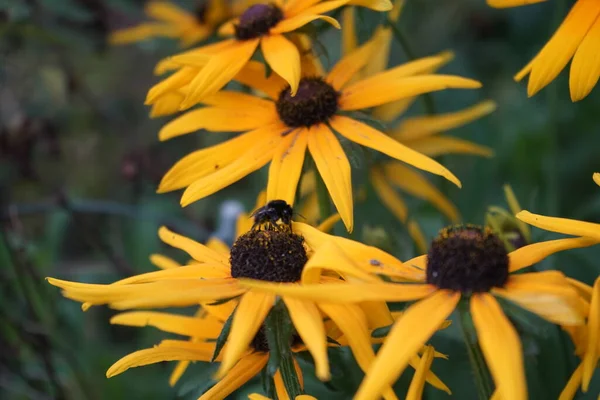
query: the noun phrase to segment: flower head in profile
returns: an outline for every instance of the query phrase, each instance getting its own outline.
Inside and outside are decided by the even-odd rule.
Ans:
[[[527,93],[530,97],[534,95],[554,80],[571,60],[569,83],[571,100],[575,102],[585,98],[592,90],[598,81],[599,75],[599,63],[596,56],[598,46],[600,42],[600,3],[594,0],[577,0],[559,27],[551,38],[530,62],[519,72],[515,76],[515,80],[519,81],[529,74]],[[545,0],[487,0],[488,4],[498,8],[519,6],[541,2]]]
[[[144,22],[136,26],[115,31],[110,36],[109,41],[114,44],[127,44],[157,37],[179,38],[182,46],[186,47],[206,39],[215,32],[216,27],[228,17],[232,11],[229,2],[220,0],[209,0],[197,1],[193,11],[188,11],[169,1],[152,0],[145,7],[145,14],[154,21]]]
[[[572,376],[561,395],[561,400],[572,399],[580,386],[585,393],[587,391],[594,371],[597,366],[600,354],[600,279],[596,279],[593,288],[580,282],[573,280],[571,282],[591,305],[587,319],[586,326],[575,329],[567,329],[577,344],[576,350],[582,361]],[[516,215],[522,221],[539,228],[553,232],[586,238],[596,244],[600,243],[600,224],[563,218],[552,217],[535,214],[528,211],[523,211]],[[592,175],[594,182],[600,186],[600,174],[596,173]]]
[[[349,79],[366,64],[370,56],[377,51],[377,41],[369,41],[337,63],[328,74],[322,75],[310,59],[304,64],[297,93],[293,96],[289,85],[281,86],[277,78],[247,81],[248,85],[268,95],[268,100],[246,94],[223,91],[207,98],[207,106],[189,112],[164,125],[159,138],[165,139],[202,129],[214,131],[239,131],[245,133],[224,143],[194,152],[181,160],[164,176],[158,191],[163,192],[186,188],[180,201],[184,206],[209,195],[233,183],[270,162],[267,192],[267,200],[280,198],[293,205],[306,151],[309,151],[336,207],[348,230],[353,229],[353,203],[350,164],[336,133],[348,140],[375,150],[429,172],[443,176],[458,185],[459,181],[451,172],[434,160],[402,144],[351,115],[357,111],[425,93],[451,88],[477,88],[481,86],[479,82],[461,77],[427,73],[434,66],[445,61],[443,56],[428,57],[404,64],[350,84]]]
[[[444,228],[432,243],[428,254],[406,261],[403,266],[421,272],[420,283],[353,282],[337,288],[327,283],[301,287],[255,282],[243,282],[249,287],[269,290],[280,295],[314,299],[334,295],[331,291],[337,289],[335,295],[339,302],[363,301],[365,293],[373,293],[372,299],[391,301],[419,301],[409,307],[393,326],[360,388],[355,398],[360,400],[379,398],[382,388],[393,383],[405,368],[412,353],[423,345],[454,310],[462,299],[468,302],[483,353],[502,398],[527,399],[527,393],[520,340],[516,331],[502,310],[496,296],[510,301],[552,322],[565,326],[582,326],[589,305],[561,272],[555,271],[516,273],[558,251],[591,245],[595,242],[587,238],[569,238],[537,243],[522,247],[509,253],[502,242],[490,229],[471,225]],[[360,258],[370,260],[361,263],[356,256],[348,255],[343,243],[320,248],[314,256],[322,270],[371,269],[375,266],[386,265],[374,254],[362,253]]]
[[[180,55],[172,57],[159,64],[157,72],[162,72],[166,69],[179,69],[173,76],[167,78],[171,89],[176,90],[184,86],[189,86],[185,97],[180,105],[180,109],[185,110],[195,105],[205,97],[218,91],[234,78],[253,56],[259,46],[265,61],[273,71],[285,79],[290,86],[290,93],[293,97],[298,89],[301,76],[301,55],[296,45],[285,36],[316,20],[322,20],[339,28],[338,21],[322,14],[349,4],[355,3],[377,10],[387,10],[391,8],[390,0],[332,0],[326,1],[316,0],[293,0],[285,2],[278,0],[273,2],[261,1],[247,7],[240,16],[226,23],[220,28],[219,33],[227,37],[219,42],[194,49]],[[153,103],[157,97],[156,89],[148,92],[147,103]]]

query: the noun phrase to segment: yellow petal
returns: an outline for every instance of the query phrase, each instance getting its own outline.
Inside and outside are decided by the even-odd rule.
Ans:
[[[187,369],[190,363],[190,361],[179,361],[176,366],[173,370],[169,378],[169,384],[171,387],[175,386],[183,374]]]
[[[287,283],[275,283],[251,280],[249,279],[240,279],[240,284],[251,289],[274,294],[281,296],[288,296],[292,298],[311,300],[316,302],[323,301],[334,303],[353,303],[369,301],[410,301],[422,298],[434,292],[436,287],[424,284],[405,284],[371,283],[329,283],[304,285]]]
[[[163,95],[154,101],[149,115],[151,119],[163,116],[171,115],[178,112],[180,107],[181,103],[185,97],[182,93],[176,92],[170,92]]]
[[[431,346],[426,346],[425,345],[426,349],[415,370],[415,373],[411,382],[406,398],[406,400],[418,400],[422,399],[423,391],[425,383],[425,377],[430,368],[434,358],[434,348]]]
[[[265,60],[276,73],[286,80],[290,86],[292,97],[296,94],[301,75],[300,66],[300,55],[296,46],[282,35],[267,35],[262,38],[261,43],[261,49]]]
[[[371,343],[366,317],[360,308],[356,305],[342,304],[319,303],[318,306],[324,313],[328,315],[344,335],[358,364],[363,371],[367,372],[373,361],[375,356]],[[390,386],[383,388],[385,392],[384,399],[396,398]]]
[[[459,219],[458,209],[434,186],[419,173],[397,162],[385,163],[383,167],[386,176],[392,184],[414,196],[429,202],[437,208],[455,224]]]
[[[165,280],[192,278],[204,279],[209,278],[227,278],[231,276],[229,267],[217,262],[213,262],[211,263],[206,263],[189,265],[163,270],[156,271],[132,276],[118,281],[112,284],[120,285],[135,284],[160,281]]]
[[[438,136],[409,141],[408,146],[414,150],[432,157],[448,154],[465,154],[476,155],[489,158],[494,156],[494,152],[491,148],[473,143],[469,141],[451,137]]]
[[[336,213],[327,218],[320,223],[317,227],[317,229],[321,231],[326,233],[332,230],[334,225],[339,221],[341,220],[341,219],[340,215]]]
[[[148,92],[145,102],[146,105],[152,104],[157,101],[160,97],[165,95],[170,92],[174,92],[190,83],[197,73],[199,69],[188,67],[184,67],[152,87]]]
[[[201,178],[197,180],[188,187],[183,194],[181,200],[181,205],[185,207],[193,202],[212,194],[236,182],[242,178],[266,165],[272,158],[274,152],[281,140],[281,136],[276,134],[279,132],[279,124],[275,124],[267,127],[261,130],[265,136],[251,148],[247,149],[245,153],[234,161],[213,173]]]
[[[405,146],[379,131],[365,124],[350,118],[342,116],[337,116],[331,119],[330,124],[335,130],[348,139],[354,142],[381,152],[389,156],[424,170],[444,177],[458,186],[461,186],[460,182],[450,171],[434,160]]]
[[[594,0],[578,0],[573,7],[561,25],[544,47],[535,57],[531,64],[531,69],[527,91],[529,96],[533,96],[556,77],[575,53],[587,33],[600,13],[600,3]]]
[[[342,11],[342,24],[344,28],[342,31],[342,56],[348,55],[358,47],[358,40],[356,31],[355,16],[354,7],[345,7]]]
[[[263,353],[252,353],[244,357],[223,377],[209,390],[202,395],[198,400],[202,400],[225,399],[229,395],[241,387],[259,373],[264,368],[268,361],[268,356]]]
[[[263,63],[255,61],[249,61],[241,71],[235,76],[235,80],[241,83],[259,91],[265,94],[272,99],[277,99],[280,93],[286,87],[286,81],[277,74],[271,74],[267,77],[265,65]]]
[[[176,24],[180,24],[185,21],[194,20],[194,16],[175,4],[165,1],[150,1],[144,8],[145,13],[152,18]]]
[[[305,3],[306,8],[293,15],[295,16],[312,15],[325,13],[341,7],[349,2],[349,0],[330,0],[324,1],[313,2],[313,4]],[[289,9],[287,9],[286,16],[291,16]],[[291,19],[287,18],[283,21]]]
[[[284,15],[289,17],[290,16],[296,15],[300,13],[318,3],[321,0],[288,0],[284,5],[283,9],[284,11]]]
[[[531,273],[512,275],[509,279],[504,288],[494,288],[493,293],[516,303],[522,307],[554,323],[568,326],[584,324],[584,317],[579,296],[576,290],[570,287],[564,276],[556,271],[547,271],[542,273]],[[551,279],[562,278],[557,282],[551,282],[543,275],[549,272],[554,275],[559,274]]]
[[[126,356],[117,361],[107,370],[106,375],[109,378],[120,374],[131,368],[167,361],[189,360],[192,361],[209,361],[214,351],[215,344],[203,342],[197,343],[193,343],[182,341],[169,341],[178,343],[173,343],[168,346],[159,345],[153,348],[137,351]]]
[[[170,258],[160,254],[153,254],[148,258],[150,258],[150,262],[157,267],[161,269],[167,269],[176,268],[181,266],[181,264]]]
[[[153,312],[135,311],[131,312],[121,313],[114,316],[109,320],[111,324],[141,327],[148,326],[152,326],[165,332],[188,336],[216,339],[221,331],[223,323],[213,318],[199,318],[161,312]]]
[[[274,103],[268,99],[264,99],[253,94],[222,90],[212,95],[208,96],[203,99],[202,103],[208,105],[226,109],[237,110],[243,108],[258,113],[272,113],[274,110]],[[254,69],[254,61],[244,67],[244,69]]]
[[[487,4],[492,7],[499,8],[505,8],[533,4],[545,1],[547,0],[487,0]]]
[[[310,126],[308,134],[308,148],[314,160],[318,170],[327,188],[333,202],[349,232],[353,231],[353,200],[351,178],[351,170],[349,162],[338,140],[325,124]]]
[[[190,84],[190,91],[180,107],[183,110],[190,108],[202,100],[202,98],[215,93],[235,77],[235,76],[244,66],[252,56],[258,45],[259,39],[246,40],[248,41],[237,42],[236,46],[212,56],[208,62],[195,77]]]
[[[187,112],[168,123],[159,131],[159,139],[162,141],[200,130],[205,130],[215,132],[233,132],[244,131],[258,128],[267,124],[275,122],[278,118],[274,108],[270,113],[257,113],[252,109],[239,109],[235,110],[212,107],[206,107],[197,109]]]
[[[219,144],[192,152],[177,162],[165,175],[162,179],[158,189],[158,194],[183,188],[202,178],[219,170],[239,159],[253,146],[264,139],[270,128],[260,128],[238,136]]]
[[[439,327],[442,322],[451,314],[460,299],[460,294],[444,290],[440,290],[427,298],[409,307],[401,318],[395,324],[377,355],[376,360],[370,368],[355,396],[355,400],[374,400],[379,398],[383,388],[395,381],[407,366],[410,360]]]
[[[569,82],[571,99],[575,102],[585,98],[592,90],[598,81],[600,74],[600,57],[595,50],[600,42],[600,23],[597,19],[594,24],[578,47],[572,61],[571,66]]]
[[[283,20],[270,30],[270,33],[274,36],[276,35],[290,32],[302,27],[313,21],[318,20],[322,20],[330,24],[336,28],[341,30],[341,27],[338,22],[338,21],[333,18],[323,15],[307,14],[303,13]],[[336,1],[328,1],[324,3],[332,3]]]
[[[550,217],[534,214],[525,210],[517,214],[517,218],[533,226],[550,231],[569,235],[586,237],[595,239],[600,241],[600,224],[597,224],[569,219],[564,218]]]
[[[451,390],[442,382],[440,378],[435,375],[430,369],[424,371],[424,381],[430,384],[434,387],[445,392],[450,395],[452,394]],[[421,361],[421,360],[416,353],[409,361],[409,365],[410,365],[417,370]],[[432,348],[432,352],[433,358],[442,358],[447,359],[449,358],[445,355],[436,351]],[[415,380],[416,374],[411,383],[416,383]],[[431,346],[424,346],[425,350],[426,349]],[[449,320],[445,322],[450,322]]]
[[[165,243],[173,247],[183,250],[195,260],[202,263],[206,262],[219,263],[225,266],[229,266],[229,260],[227,256],[214,251],[202,244],[182,235],[176,233],[163,226],[159,229],[158,234],[161,240]]]
[[[377,167],[372,167],[370,173],[371,183],[375,192],[386,207],[403,223],[407,223],[407,213],[408,213],[406,205],[403,199],[386,180],[386,178],[382,171]]]
[[[275,296],[270,294],[250,291],[241,298],[233,318],[231,325],[231,329],[227,341],[227,345],[223,350],[223,360],[216,374],[217,378],[222,378],[238,361],[242,355],[247,349],[274,304]]]
[[[566,239],[559,239],[531,244],[520,248],[509,253],[509,271],[514,272],[532,265],[559,251],[592,246],[597,243],[597,240],[585,238],[568,238]],[[517,215],[519,216],[524,212],[522,212]]]
[[[600,173],[594,173],[593,175],[593,179],[596,184],[600,186]]]
[[[392,4],[390,0],[352,0],[347,4],[352,5],[365,7],[377,11],[390,11],[392,8]]]
[[[471,299],[471,313],[479,341],[480,346],[496,385],[499,389],[502,398],[514,400],[527,400],[527,388],[523,363],[522,349],[519,337],[516,331],[502,311],[501,307],[491,294],[484,293],[474,295]]]
[[[370,40],[349,54],[343,57],[331,70],[327,76],[326,81],[333,86],[336,90],[340,90],[353,76],[367,64],[371,56],[377,48],[377,41],[373,40]]]
[[[330,373],[327,351],[327,345],[326,334],[321,314],[313,302],[284,297],[283,300],[285,303],[292,321],[299,335],[314,359],[316,376],[323,381],[329,380],[331,376]]]
[[[284,137],[276,150],[270,165],[269,172],[267,190],[267,201],[279,199],[284,200],[289,204],[293,206],[298,184],[302,170],[306,151],[308,136],[308,131],[305,129],[298,129]]]
[[[503,187],[506,200],[509,206],[511,213],[516,216],[522,209],[514,192],[511,186],[506,183]],[[527,224],[520,220],[516,220],[519,228],[525,237],[528,243],[531,241],[531,232],[530,228]]]
[[[497,106],[495,101],[487,100],[465,109],[457,112],[434,115],[434,116],[415,117],[404,119],[400,125],[391,132],[391,136],[401,141],[405,141],[433,135],[465,125],[475,120],[491,113],[496,110]]]
[[[344,89],[339,99],[339,103],[340,109],[348,111],[362,109],[380,105],[397,100],[405,98],[446,89],[473,89],[480,88],[482,84],[477,81],[457,76],[445,75],[422,75],[412,76],[391,80],[382,76],[386,73],[382,73],[358,82]]]
[[[600,337],[600,278],[597,278],[594,284],[592,298],[587,325],[588,338],[587,339],[587,348],[582,362],[583,366],[582,379],[582,391],[587,392],[591,380],[597,363],[600,356],[600,345],[599,341]]]

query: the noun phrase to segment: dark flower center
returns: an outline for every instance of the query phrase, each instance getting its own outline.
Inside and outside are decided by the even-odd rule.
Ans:
[[[275,282],[297,282],[301,277],[302,271],[308,259],[302,236],[283,230],[251,230],[237,239],[231,249],[230,255],[231,275],[235,278],[247,278]]]
[[[259,37],[269,32],[269,30],[282,20],[284,16],[282,10],[273,4],[255,4],[246,9],[246,11],[240,16],[238,24],[235,27],[235,35],[238,40],[246,40]]]
[[[301,78],[296,95],[291,95],[290,87],[286,88],[280,94],[276,106],[277,111],[281,120],[290,127],[306,127],[325,122],[337,112],[338,108],[338,103],[339,93],[330,85],[322,79],[317,77],[311,78]]]
[[[502,287],[507,282],[509,261],[507,252],[503,243],[490,229],[471,225],[449,227],[442,229],[437,238],[433,241],[428,254],[427,269],[427,283],[433,284],[442,289],[449,289],[467,293],[488,291],[494,287]]]
[[[194,10],[194,14],[197,22],[200,24],[204,24],[206,21],[206,16],[208,8],[208,0],[201,0],[196,3],[196,6]]]

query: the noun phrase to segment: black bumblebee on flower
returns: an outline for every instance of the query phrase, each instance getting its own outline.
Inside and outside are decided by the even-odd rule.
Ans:
[[[270,200],[266,205],[255,210],[251,215],[254,219],[252,230],[259,229],[263,227],[267,230],[274,230],[282,228],[291,232],[291,226],[292,218],[294,214],[292,206],[288,204],[285,200]],[[281,220],[281,224],[277,223]]]

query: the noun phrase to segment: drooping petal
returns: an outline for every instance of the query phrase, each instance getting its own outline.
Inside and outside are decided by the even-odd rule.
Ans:
[[[309,128],[308,137],[308,147],[317,167],[319,173],[323,179],[334,204],[340,215],[348,231],[351,232],[353,228],[353,201],[350,164],[338,140],[325,124],[318,124]]]
[[[457,76],[447,75],[421,75],[404,77],[393,80],[390,80],[381,78],[382,73],[358,82],[344,89],[339,99],[339,103],[340,109],[348,111],[373,107],[397,100],[427,93],[449,89],[475,89],[481,87],[481,83],[474,80]]]
[[[399,193],[396,192],[392,186],[388,183],[382,170],[375,166],[372,167],[369,175],[371,179],[371,183],[375,192],[383,203],[398,219],[404,223],[407,221],[408,212],[406,204]]]
[[[341,30],[341,27],[336,19],[324,15],[320,15],[303,13],[284,20],[271,29],[270,32],[273,36],[278,36],[282,34],[290,32],[302,27],[313,21],[318,20],[322,20],[330,24],[336,28]],[[332,3],[335,1],[328,1],[326,3]]]
[[[334,303],[344,303],[349,302],[353,303],[369,301],[410,301],[422,298],[434,292],[436,288],[432,285],[420,284],[400,284],[378,283],[328,283],[304,285],[285,283],[275,283],[245,279],[240,279],[240,284],[246,287],[268,293],[276,294],[280,296],[288,296],[292,298],[311,300],[317,302],[322,301]]]
[[[562,273],[555,271],[540,272],[511,275],[504,288],[493,288],[493,293],[516,303],[522,307],[554,323],[567,326],[580,325],[584,322],[584,311],[577,291],[570,286]]]
[[[409,147],[419,152],[427,155],[431,157],[435,157],[447,154],[465,154],[476,155],[489,158],[494,156],[494,150],[486,146],[479,145],[469,141],[452,137],[438,136],[433,137],[428,137],[408,142]]]
[[[259,44],[259,39],[252,39],[246,41],[236,42],[236,46],[212,56],[210,59],[190,83],[190,90],[186,98],[181,105],[182,110],[188,109],[201,101],[203,97],[216,93],[220,89],[235,77],[237,73],[241,70],[251,57]]]
[[[583,369],[583,363],[580,363],[579,365],[573,373],[559,397],[558,400],[573,400],[580,386],[582,381]]]
[[[231,324],[231,330],[227,340],[227,345],[223,350],[223,360],[215,376],[222,378],[236,363],[247,349],[274,304],[275,296],[267,293],[250,291],[241,298]]]
[[[270,165],[267,189],[267,201],[278,199],[285,200],[288,204],[293,205],[298,184],[302,170],[307,146],[308,136],[308,131],[305,129],[299,129],[284,137],[276,150]]]
[[[582,391],[587,392],[591,380],[596,366],[600,357],[600,278],[597,278],[594,284],[591,303],[587,325],[587,331],[588,335],[587,340],[587,347],[582,362],[583,366],[582,379]]]
[[[539,53],[535,57],[529,66],[530,73],[527,91],[529,96],[533,96],[555,78],[565,66],[574,54],[600,13],[600,3],[594,0],[578,0],[573,7],[561,25]]]
[[[261,131],[266,135],[261,140],[252,147],[247,149],[245,153],[234,161],[213,173],[197,180],[188,187],[183,194],[181,200],[181,205],[185,207],[193,202],[212,194],[231,184],[236,182],[247,175],[261,168],[271,160],[274,152],[282,138],[279,134],[280,124],[276,124],[267,127]]]
[[[282,35],[267,35],[262,38],[261,43],[261,49],[265,60],[273,70],[287,81],[290,86],[292,97],[296,94],[301,75],[300,66],[300,55],[298,50],[294,44]]]
[[[427,298],[409,307],[404,314],[395,324],[377,355],[376,359],[370,368],[355,396],[355,400],[373,400],[378,399],[384,388],[395,381],[407,366],[410,360],[439,327],[442,322],[451,314],[460,299],[460,294],[444,290],[440,290]]]
[[[517,214],[517,218],[533,226],[550,231],[569,235],[586,237],[595,239],[600,241],[600,224],[586,222],[563,218],[551,217],[531,213],[525,210]]]
[[[151,326],[166,332],[186,336],[202,337],[203,338],[216,339],[221,331],[223,323],[213,318],[204,318],[192,317],[163,312],[143,311],[135,311],[117,314],[110,319],[111,324],[141,327],[147,326]]]
[[[597,243],[597,239],[579,238],[569,238],[565,239],[559,239],[531,244],[520,248],[509,253],[509,271],[514,272],[532,265],[557,252],[565,250],[592,246]],[[523,212],[518,214],[519,217]]]
[[[481,348],[495,383],[499,389],[502,398],[514,400],[527,400],[527,388],[523,363],[522,347],[517,332],[503,312],[500,306],[493,296],[487,293],[474,294],[471,300],[471,313]]]
[[[225,266],[229,266],[229,262],[228,257],[213,250],[200,243],[182,235],[176,233],[163,226],[159,229],[158,234],[161,240],[166,244],[184,251],[195,260],[202,263],[210,262],[213,263],[219,263]]]
[[[358,46],[358,39],[356,30],[355,15],[355,7],[345,7],[342,11],[342,24],[344,28],[342,31],[342,40],[341,38],[342,46],[342,55],[344,56],[349,54],[355,50]]]
[[[215,343],[200,342],[196,343],[192,343],[188,341],[178,341],[170,340],[163,342],[153,348],[136,351],[122,358],[116,362],[107,370],[106,375],[109,378],[120,374],[131,368],[167,361],[189,360],[190,361],[209,361],[214,351]]]
[[[291,319],[299,335],[314,359],[316,376],[321,380],[325,381],[331,379],[327,351],[327,345],[326,334],[321,314],[313,302],[300,300],[286,297],[282,298],[288,310]]]
[[[433,185],[419,173],[397,162],[384,163],[383,169],[385,176],[392,184],[416,197],[420,198],[431,203],[445,215],[454,223],[458,222],[459,216],[458,211],[454,205]]]
[[[113,283],[115,285],[120,285],[135,284],[153,282],[164,280],[195,278],[199,279],[216,278],[226,278],[231,277],[230,268],[221,263],[213,262],[211,263],[205,263],[182,266],[178,268],[174,268],[156,271],[135,275],[118,281]]]
[[[233,109],[226,109],[214,107],[205,107],[189,111],[166,124],[159,132],[159,139],[163,141],[189,133],[201,130],[205,130],[213,132],[240,132],[258,128],[276,121],[277,115],[274,108],[269,112],[265,112],[257,113],[253,108]]]
[[[370,40],[343,58],[334,66],[326,77],[326,81],[334,87],[334,89],[339,90],[360,70],[368,63],[371,56],[376,49],[377,42],[373,40]]]
[[[590,93],[597,83],[600,76],[600,56],[595,50],[600,42],[600,22],[597,18],[594,24],[578,47],[571,63],[570,75],[569,82],[571,99],[575,102],[584,98]]]
[[[219,170],[239,159],[253,146],[258,142],[265,139],[266,128],[259,128],[241,135],[219,144],[192,152],[177,162],[165,175],[162,179],[158,189],[158,194],[183,188],[202,178]]]
[[[331,126],[342,135],[348,139],[354,142],[373,149],[392,157],[421,169],[444,177],[458,186],[461,186],[460,182],[450,171],[434,160],[405,146],[379,131],[359,121],[343,116],[336,116],[330,120]]]
[[[430,368],[434,358],[434,348],[431,346],[426,346],[425,345],[426,349],[418,365],[415,370],[415,374],[411,382],[406,398],[406,400],[418,400],[422,399],[423,391],[425,383],[425,377]]]
[[[259,373],[264,368],[268,361],[268,355],[264,353],[251,353],[240,359],[238,363],[230,369],[228,373],[224,376],[209,390],[201,396],[198,400],[203,400],[224,399],[230,394],[241,387]]]

